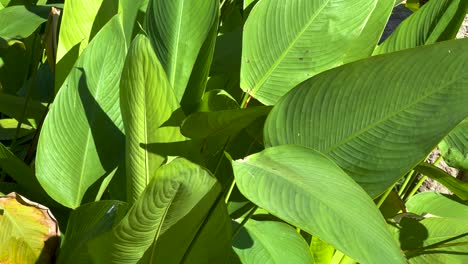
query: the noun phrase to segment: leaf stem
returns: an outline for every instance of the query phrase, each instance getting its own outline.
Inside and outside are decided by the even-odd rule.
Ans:
[[[248,221],[258,208],[257,204],[256,206],[255,204],[254,206],[249,212],[236,229],[233,234],[232,238],[235,239],[236,237],[240,232],[240,231],[247,221]]]

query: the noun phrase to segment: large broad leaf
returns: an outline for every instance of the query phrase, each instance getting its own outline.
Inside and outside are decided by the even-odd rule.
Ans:
[[[69,1],[65,2],[60,28],[56,57],[57,66],[56,71],[55,87],[56,91],[61,87],[64,80],[71,70],[76,60],[86,47],[88,43],[113,15],[117,14],[119,6],[118,0],[91,0],[89,1]]]
[[[250,200],[274,215],[329,243],[337,249],[362,263],[406,263],[397,245],[386,228],[384,219],[371,199],[360,186],[356,183],[332,161],[322,154],[311,149],[300,146],[287,145],[270,148],[241,160],[233,162],[233,167],[237,185],[242,193]]]
[[[416,195],[412,197],[406,202],[406,206],[409,212],[419,214],[429,214],[440,217],[457,218],[463,218],[468,219],[468,205],[462,203],[451,196],[433,192],[424,192]]]
[[[452,218],[431,217],[418,220],[413,218],[405,217],[399,223],[397,227],[392,228],[396,238],[400,241],[401,247],[409,259],[409,263],[413,264],[442,263],[466,263],[468,252],[468,219]]]
[[[432,44],[438,41],[453,39],[458,31],[468,9],[468,1],[464,0],[439,0],[437,1],[430,1],[419,10],[403,21],[393,33],[375,50],[374,54],[380,54],[392,52],[404,49],[413,48],[422,45]]]
[[[57,222],[49,210],[45,207],[39,204],[32,202],[25,198],[15,193],[10,193],[9,195],[0,197],[0,263],[52,263],[55,253],[59,245],[59,237],[60,233]]]
[[[437,167],[432,164],[426,163],[422,163],[415,167],[416,171],[429,177],[434,180],[435,180],[443,185],[457,196],[466,201],[468,201],[468,183],[460,180],[456,178]]]
[[[165,161],[166,157],[163,153],[151,152],[142,147],[149,144],[166,143],[185,140],[177,127],[164,125],[179,107],[177,100],[168,81],[164,70],[155,54],[147,37],[141,34],[135,38],[130,48],[122,74],[120,92],[122,115],[125,127],[126,137],[126,148],[127,194],[131,202],[135,201],[143,191],[156,170]]]
[[[197,112],[187,117],[182,124],[181,131],[185,136],[192,138],[206,138],[212,136],[218,136],[223,135],[228,136],[233,135],[250,124],[257,119],[268,114],[272,107],[265,107],[261,106],[259,107],[253,107],[245,109],[237,109],[208,112]]]
[[[394,7],[394,2],[387,0],[378,0],[376,6],[370,15],[367,22],[364,27],[359,36],[351,45],[348,52],[345,57],[344,62],[345,63],[351,62],[360,59],[365,58],[371,55],[376,47],[379,41]]]
[[[174,0],[170,1],[162,0],[151,0],[149,3],[145,23],[145,28],[149,35],[157,55],[167,74],[170,83],[179,102],[181,101],[193,70],[199,70],[193,68],[203,45],[208,37],[213,37],[213,27],[216,27],[219,5],[219,0]],[[205,56],[211,56],[212,52],[208,52]],[[212,51],[214,46],[209,47]]]
[[[462,122],[445,138],[439,144],[439,148],[444,159],[447,163],[450,166],[458,168],[462,170],[468,170],[468,118]]]
[[[337,0],[288,0],[284,1],[264,0],[257,3],[250,14],[244,27],[241,69],[241,88],[263,103],[271,105],[276,103],[279,98],[299,83],[318,73],[343,64],[345,55],[353,51],[348,50],[360,36],[365,24],[376,6],[378,0],[351,0],[347,1]]]
[[[351,176],[373,197],[378,196],[423,159],[449,131],[468,115],[468,109],[465,105],[468,100],[468,76],[466,72],[468,65],[468,40],[456,40],[375,57],[348,64],[316,76],[301,84],[284,97],[272,110],[265,124],[264,132],[266,145],[297,144],[314,148],[328,155]]]
[[[119,3],[119,13],[121,14],[122,18],[122,22],[127,42],[128,46],[131,43],[133,34],[132,34],[134,29],[135,21],[137,17],[138,11],[144,0],[120,0]]]
[[[17,39],[23,39],[31,35],[40,25],[46,21],[51,7],[47,6],[34,6],[28,7],[20,5],[17,6],[13,6],[0,10],[0,39],[3,37],[4,41],[9,41]],[[0,41],[0,46],[2,44]]]
[[[117,224],[119,220],[123,217],[127,209],[127,204],[119,201],[98,201],[100,202],[91,203],[81,206],[72,212],[70,215],[67,227],[65,239],[62,242],[57,263],[62,263],[66,264],[71,263],[92,263],[91,257],[88,251],[88,242],[98,236],[111,230],[113,226]]]
[[[233,240],[233,249],[239,257],[242,263],[305,263],[309,264],[314,263],[308,246],[304,239],[290,226],[281,222],[249,220]],[[237,224],[235,227],[240,228]]]
[[[158,169],[148,186],[123,219],[112,231],[89,243],[89,249],[94,259],[98,263],[180,263],[190,245],[196,237],[197,231],[217,198],[221,188],[215,179],[208,172],[197,165],[189,162],[181,157]],[[213,240],[212,245],[220,242]],[[217,261],[212,263],[221,263]]]
[[[41,184],[50,196],[65,206],[73,208],[78,207],[87,189],[100,178],[113,170],[123,154],[124,138],[122,131],[123,127],[119,105],[119,82],[126,51],[125,39],[119,17],[115,16],[100,32],[89,45],[80,58],[58,94],[50,111],[45,120],[39,140],[36,165],[36,173]]]

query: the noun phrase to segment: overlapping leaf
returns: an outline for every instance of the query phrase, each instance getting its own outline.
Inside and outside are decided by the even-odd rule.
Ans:
[[[332,161],[318,152],[301,146],[285,145],[270,148],[241,160],[233,162],[233,166],[236,183],[243,195],[256,204],[276,216],[329,243],[337,249],[352,257],[361,263],[406,263],[397,245],[386,228],[384,219],[373,202],[363,189],[358,185]]]
[[[221,189],[215,178],[202,168],[182,158],[178,158],[158,169],[148,186],[123,219],[112,231],[96,239],[88,245],[94,260],[98,262],[129,263],[180,263],[184,257],[189,246],[193,241],[201,224],[215,201]],[[220,242],[213,240],[211,245],[215,246]]]
[[[210,58],[215,45],[209,47],[210,51],[206,50],[201,51],[202,46],[208,38],[217,36],[212,30],[216,31],[219,5],[219,1],[215,0],[175,0],[171,1],[159,0],[151,0],[149,3],[145,23],[145,28],[149,35],[158,57],[166,72],[169,81],[179,102],[181,101],[192,73],[193,72],[201,69],[193,69],[199,55],[200,51]],[[208,71],[204,72],[205,78],[209,70],[208,66]],[[200,65],[201,68],[206,65]],[[210,63],[209,59],[206,63]]]
[[[438,41],[453,39],[458,31],[468,9],[468,1],[462,0],[440,0],[438,1],[430,1],[419,10],[403,21],[391,35],[375,50],[374,54],[380,54],[392,52],[404,49],[413,48],[422,45],[432,44]]]
[[[154,52],[147,37],[140,34],[134,40],[128,54],[122,74],[120,95],[122,112],[126,135],[126,164],[128,189],[127,194],[131,202],[135,201],[143,191],[158,167],[162,165],[166,158],[161,147],[161,152],[152,152],[147,149],[148,144],[169,143],[186,139],[180,133],[178,127],[163,124],[175,115],[179,105],[166,76],[165,72]]]
[[[314,262],[306,242],[293,228],[286,224],[281,222],[249,220],[234,239],[233,244],[233,249],[243,263],[305,263],[309,264]]]
[[[468,100],[468,78],[466,71],[468,64],[468,40],[456,40],[375,57],[339,67],[316,76],[301,84],[284,97],[272,110],[265,124],[264,132],[266,145],[298,144],[316,149],[328,155],[351,176],[373,197],[382,193],[398,179],[421,161],[438,143],[451,130],[468,115],[468,109],[465,105]]]
[[[96,36],[83,53],[55,100],[54,104],[45,120],[39,141],[36,165],[36,173],[40,183],[51,197],[67,207],[78,207],[87,189],[100,178],[113,170],[117,165],[123,154],[124,137],[122,132],[123,126],[121,118],[119,103],[119,82],[126,51],[125,39],[119,17],[115,16]]]
[[[468,170],[468,119],[462,122],[445,138],[440,142],[439,147],[442,155],[447,164],[453,167],[463,170]]]
[[[409,212],[415,213],[421,215],[425,214],[429,214],[440,217],[455,218],[463,218],[468,219],[468,205],[462,203],[452,196],[433,192],[424,192],[416,195],[412,197],[406,202],[406,206]]]
[[[0,10],[0,38],[3,38],[6,42],[17,39],[22,39],[26,38],[32,34],[40,25],[46,21],[51,7],[47,6],[37,6],[27,7],[22,5],[18,5],[5,8]],[[0,46],[2,44],[0,41]]]
[[[437,167],[432,164],[426,163],[422,163],[415,167],[415,170],[422,174],[423,174],[438,182],[442,184],[449,190],[462,199],[468,201],[468,183],[460,180],[456,178]]]
[[[349,52],[350,45],[359,38],[368,19],[377,5],[377,0],[351,0],[347,1],[335,0],[320,0],[316,1],[304,0],[287,0],[283,1],[269,0],[264,0],[257,3],[250,14],[244,27],[241,69],[241,88],[263,103],[268,105],[275,104],[279,98],[299,83],[321,72],[343,64],[345,55]]]

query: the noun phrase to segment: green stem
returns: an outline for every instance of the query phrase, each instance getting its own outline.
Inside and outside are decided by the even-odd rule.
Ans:
[[[240,231],[247,221],[248,221],[258,208],[258,207],[256,204],[249,212],[236,229],[233,234],[232,238],[235,239],[236,237],[240,232]]]
[[[387,190],[380,198],[376,205],[379,209],[380,207],[384,202],[387,198],[389,194],[390,194],[394,187],[394,185],[391,186],[391,187],[387,189]]]
[[[415,171],[413,170],[411,170],[407,175],[404,182],[400,187],[398,194],[401,197],[403,197],[409,187],[410,186],[411,186],[414,181],[415,177],[414,176]]]
[[[404,198],[404,201],[406,201],[410,199],[419,189],[424,182],[427,178],[427,176],[422,176],[418,182],[416,184],[409,194]]]
[[[244,93],[240,108],[244,109],[245,107],[246,109],[251,98],[251,95],[247,93]]]
[[[228,203],[229,200],[235,185],[235,180],[233,179],[230,187],[225,197],[225,203]]]

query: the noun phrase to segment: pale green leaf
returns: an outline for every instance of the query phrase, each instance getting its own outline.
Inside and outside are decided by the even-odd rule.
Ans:
[[[193,70],[195,63],[203,45],[212,31],[213,26],[217,23],[219,4],[219,0],[174,0],[170,1],[162,0],[151,0],[149,3],[145,23],[145,29],[149,36],[158,57],[166,72],[169,81],[179,102],[181,101]]]
[[[465,105],[468,100],[468,76],[466,72],[468,65],[468,40],[455,40],[374,57],[345,65],[316,76],[298,86],[284,97],[273,109],[266,120],[264,132],[266,146],[273,146],[285,144],[297,144],[316,149],[328,155],[366,190],[373,197],[378,196],[426,157],[429,152],[462,120],[468,115],[468,109]]]
[[[149,39],[140,33],[132,43],[123,69],[120,87],[121,106],[126,135],[126,160],[127,182],[127,195],[131,202],[135,201],[143,191],[158,167],[164,163],[167,156],[163,153],[151,151],[144,147],[149,144],[166,143],[181,141],[185,139],[179,132],[179,127],[165,124],[172,116],[178,113],[179,105],[164,71],[152,48]]]
[[[243,263],[305,263],[309,264],[314,263],[307,244],[303,238],[290,226],[282,222],[266,221],[256,221],[250,219],[242,228],[239,233],[234,239],[232,243],[235,252]],[[234,227],[240,228],[237,223]]]
[[[406,206],[409,212],[414,213],[421,215],[425,214],[429,214],[440,217],[455,218],[463,218],[468,219],[468,205],[463,203],[459,201],[454,197],[433,192],[424,192],[416,195],[412,197],[406,202]]]
[[[315,1],[305,0],[287,0],[283,1],[269,0],[262,0],[255,5],[244,26],[241,71],[241,88],[264,104],[275,104],[278,99],[299,83],[321,72],[343,64],[345,55],[349,52],[350,46],[359,38],[366,23],[377,4],[377,0],[319,0]]]
[[[99,237],[90,243],[88,248],[92,255],[93,259],[99,263],[180,263],[193,240],[201,224],[220,193],[221,189],[215,178],[199,166],[181,158],[177,158],[168,164],[161,167],[152,178],[148,186],[131,208],[121,222],[108,233]],[[216,243],[221,243],[214,240],[211,244],[216,247]]]
[[[444,159],[449,166],[455,167],[462,170],[468,170],[468,119],[466,119],[457,126],[454,130],[450,132],[446,138],[439,143],[439,148]]]
[[[314,150],[300,146],[286,145],[266,149],[259,153],[251,155],[244,159],[233,162],[233,166],[236,183],[241,193],[254,203],[287,222],[325,241],[334,247],[362,263],[406,263],[396,243],[386,228],[385,221],[375,205],[366,192],[332,161],[322,154]]]
[[[458,31],[468,9],[468,1],[464,0],[439,0],[437,1],[430,1],[419,10],[403,21],[397,28],[374,52],[374,54],[380,54],[392,52],[404,49],[413,48],[422,45],[432,44],[438,41],[453,39]]]
[[[414,167],[416,171],[429,177],[445,186],[449,190],[462,199],[468,201],[468,183],[460,180],[456,178],[432,164],[426,163],[422,163]]]
[[[125,39],[119,18],[117,15],[99,32],[80,57],[71,73],[65,82],[44,122],[39,140],[36,164],[36,173],[39,180],[50,196],[65,206],[73,208],[78,207],[86,191],[100,178],[111,172],[117,165],[123,154],[124,142],[123,127],[119,105],[119,81],[124,62],[126,50]]]

